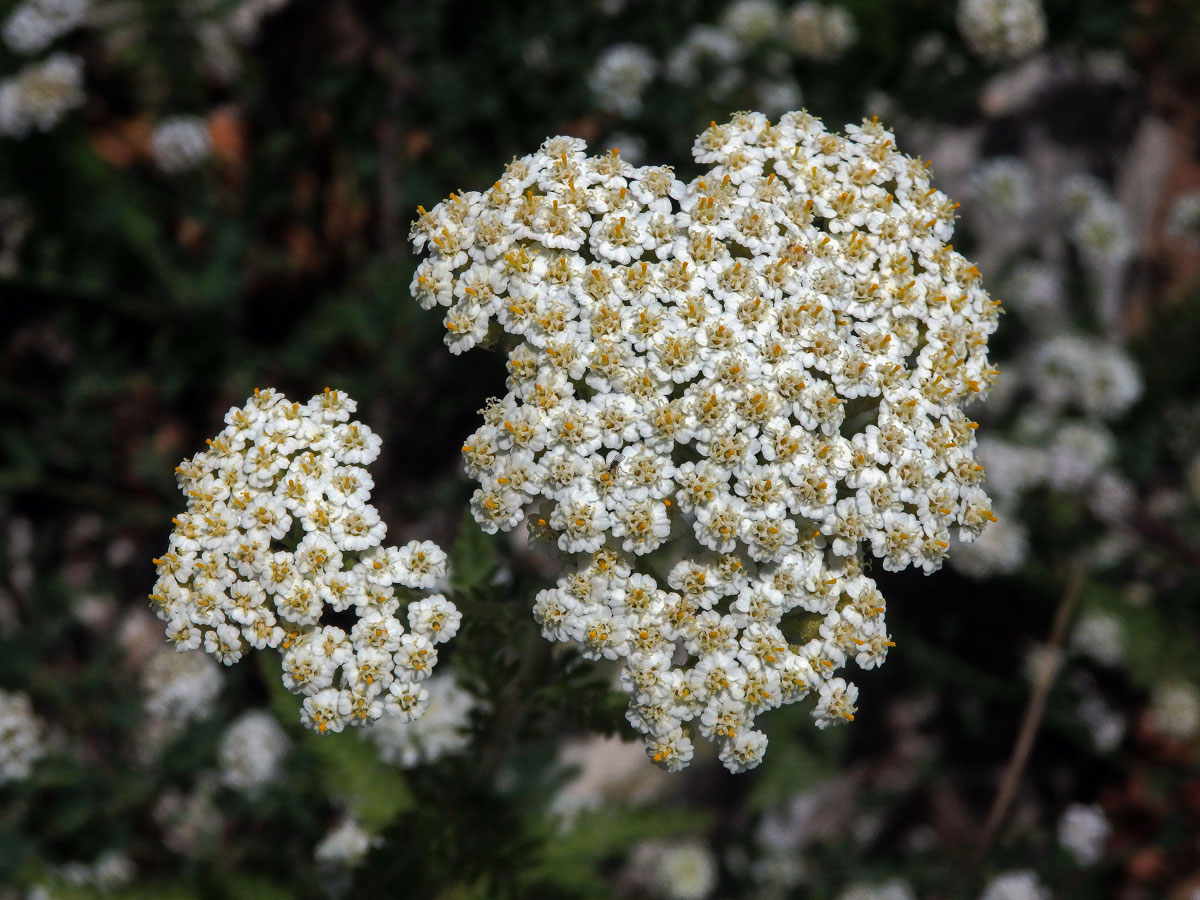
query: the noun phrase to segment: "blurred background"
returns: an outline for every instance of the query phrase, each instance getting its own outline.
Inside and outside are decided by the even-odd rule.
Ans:
[[[1200,10],[1192,0],[845,0],[545,0],[25,0],[0,9],[0,898],[818,898],[898,900],[917,898],[1200,898],[1200,56]],[[629,727],[610,669],[551,651],[528,612],[533,592],[552,578],[519,547],[480,535],[468,516],[459,445],[505,377],[501,353],[446,354],[439,317],[410,300],[409,221],[456,189],[483,190],[510,160],[560,133],[692,176],[691,141],[708,123],[745,108],[775,116],[803,105],[833,129],[875,114],[897,133],[900,150],[932,161],[937,184],[962,203],[956,241],[1008,309],[992,348],[1003,378],[988,402],[972,408],[999,520],[937,575],[873,573],[890,602],[897,646],[884,668],[862,674],[856,723],[819,733],[799,706],[763,717],[772,747],[760,769],[733,777],[703,753],[680,775],[654,770]],[[372,473],[391,541],[432,538],[453,551],[456,591],[481,609],[444,653],[429,715],[412,726],[319,738],[303,730],[270,656],[231,667],[169,649],[145,599],[181,498],[172,473],[255,387],[271,385],[300,401],[328,385],[347,391],[385,445]],[[1034,740],[1025,766],[1009,765],[1023,717]],[[1020,778],[998,804],[1005,769]]]

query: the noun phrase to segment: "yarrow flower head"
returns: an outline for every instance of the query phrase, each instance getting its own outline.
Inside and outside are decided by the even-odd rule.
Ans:
[[[187,499],[187,511],[177,517],[167,552],[155,561],[159,577],[150,601],[166,627],[167,638],[180,650],[203,649],[228,666],[253,649],[278,648],[283,656],[283,684],[303,699],[303,724],[321,733],[372,723],[386,713],[407,721],[420,716],[429,700],[422,683],[437,664],[438,645],[453,638],[461,617],[452,603],[434,590],[447,579],[447,555],[433,543],[413,541],[403,547],[384,546],[385,525],[369,501],[373,482],[365,467],[377,457],[381,441],[366,425],[350,419],[357,405],[343,393],[328,389],[305,404],[293,403],[271,389],[257,390],[244,407],[229,410],[224,428],[203,451],[177,468],[178,482]],[[332,620],[335,613],[352,613],[353,625],[346,631]]]
[[[880,665],[891,646],[882,597],[864,570],[869,555],[889,570],[940,568],[954,532],[969,541],[993,516],[973,454],[975,425],[961,410],[995,380],[985,350],[1000,308],[981,287],[978,270],[949,246],[957,206],[931,184],[927,165],[897,152],[892,134],[874,120],[835,135],[805,111],[771,124],[758,113],[743,113],[700,134],[692,152],[709,170],[685,184],[666,166],[631,167],[615,153],[590,158],[577,138],[553,137],[534,155],[515,160],[489,191],[457,194],[421,216],[411,231],[417,251],[429,250],[411,285],[424,308],[445,307],[446,342],[455,354],[475,346],[494,324],[512,337],[507,394],[482,410],[483,424],[463,445],[466,470],[479,484],[471,510],[485,532],[509,531],[527,518],[530,532],[572,558],[569,573],[535,599],[534,612],[547,639],[575,644],[587,658],[622,660],[630,723],[645,735],[650,757],[669,769],[682,768],[693,755],[692,730],[716,742],[726,767],[739,772],[760,762],[767,738],[753,727],[758,713],[815,694],[818,727],[854,719],[857,687],[837,675],[851,660],[864,669]]]

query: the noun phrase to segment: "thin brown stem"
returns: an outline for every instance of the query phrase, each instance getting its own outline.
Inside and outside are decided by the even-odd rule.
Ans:
[[[1037,736],[1051,688],[1057,673],[1057,665],[1047,665],[1036,674],[1032,691],[1011,753],[973,855],[969,870],[974,870],[982,862],[998,835],[1015,799],[1019,784]],[[1083,565],[1076,565],[1073,569],[1058,605],[1047,647],[1056,652],[1063,644],[1068,626],[1085,582],[1086,572]]]

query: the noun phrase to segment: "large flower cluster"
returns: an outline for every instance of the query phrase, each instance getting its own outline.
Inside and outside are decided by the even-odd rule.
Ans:
[[[302,722],[320,733],[370,723],[386,713],[407,721],[420,715],[429,701],[422,684],[437,663],[438,645],[455,634],[461,615],[441,593],[415,600],[415,592],[433,590],[446,578],[446,554],[431,542],[414,541],[401,548],[382,545],[386,527],[369,501],[373,482],[365,467],[378,456],[381,441],[365,424],[349,420],[357,405],[342,393],[328,389],[305,404],[293,403],[270,389],[256,391],[245,406],[228,411],[225,429],[201,452],[176,470],[189,509],[176,518],[168,550],[156,561],[159,577],[150,599],[177,650],[203,648],[228,666],[252,649],[279,648],[283,655],[283,682],[291,692],[304,696]],[[330,620],[339,613],[342,624],[354,623],[348,632]],[[408,631],[399,618],[405,605]]]
[[[985,352],[1000,306],[981,288],[978,270],[948,245],[957,206],[932,186],[926,165],[897,152],[892,134],[873,120],[834,134],[802,111],[773,124],[749,112],[699,135],[693,156],[711,169],[685,184],[667,167],[632,168],[615,153],[589,158],[577,138],[553,137],[531,156],[513,161],[489,191],[453,195],[413,224],[415,248],[432,250],[413,278],[412,291],[423,307],[445,306],[446,342],[455,354],[476,345],[495,323],[516,340],[508,356],[508,394],[483,409],[484,424],[463,443],[467,472],[481,483],[470,506],[485,532],[508,531],[529,515],[529,528],[577,560],[571,572],[536,598],[535,613],[548,639],[575,643],[588,658],[625,659],[622,683],[632,699],[628,719],[647,739],[650,757],[670,769],[684,766],[694,752],[684,726],[693,719],[734,772],[758,764],[767,739],[752,727],[756,714],[816,692],[818,726],[852,719],[857,689],[836,674],[851,660],[866,669],[881,664],[890,646],[882,597],[863,569],[864,549],[890,570],[940,567],[954,530],[969,540],[993,517],[974,455],[974,426],[960,407],[985,392],[995,376]]]

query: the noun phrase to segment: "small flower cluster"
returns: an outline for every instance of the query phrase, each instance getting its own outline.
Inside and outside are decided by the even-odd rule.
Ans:
[[[166,174],[177,174],[196,168],[211,155],[212,145],[207,123],[202,117],[181,115],[169,117],[158,124],[151,137],[151,150],[156,166]]]
[[[44,754],[41,723],[33,713],[28,697],[24,693],[0,691],[0,785],[28,777],[34,765]]]
[[[984,60],[994,64],[1010,63],[1024,58],[1042,46],[1046,39],[1047,29],[1044,11],[1039,0],[960,0],[957,13],[959,31],[971,50]]]
[[[954,530],[970,541],[992,517],[964,404],[984,393],[995,377],[985,351],[1000,308],[981,287],[978,270],[948,245],[957,206],[931,185],[926,165],[896,152],[893,135],[871,120],[838,136],[803,111],[772,125],[760,114],[744,113],[699,135],[693,156],[711,169],[685,185],[667,167],[632,168],[615,153],[588,158],[581,140],[556,136],[531,156],[513,161],[489,191],[455,194],[413,224],[415,247],[432,251],[413,277],[412,292],[424,308],[445,307],[446,343],[455,354],[477,345],[495,322],[517,342],[508,357],[508,395],[483,409],[484,425],[464,442],[466,469],[481,484],[470,504],[485,532],[509,531],[529,515],[529,529],[578,561],[572,572],[536,598],[535,613],[548,639],[575,643],[588,658],[625,659],[622,684],[631,697],[630,722],[646,736],[652,759],[674,770],[693,755],[684,724],[695,719],[734,772],[758,764],[767,738],[751,727],[756,714],[816,692],[818,726],[852,719],[857,689],[835,674],[852,659],[864,669],[881,664],[891,644],[884,622],[884,600],[862,568],[864,548],[891,570],[940,567]],[[811,624],[797,647],[780,626],[806,613]]]
[[[0,137],[23,138],[33,131],[48,131],[70,110],[81,105],[85,98],[83,90],[83,63],[79,57],[64,53],[56,53],[42,61],[28,65],[15,75],[0,82]]]
[[[26,0],[16,7],[5,21],[1,31],[5,43],[13,52],[25,55],[40,53],[56,40],[81,25],[91,6],[91,0]]]
[[[228,666],[252,649],[279,648],[283,654],[283,682],[292,693],[305,696],[301,721],[318,732],[341,731],[346,724],[365,726],[387,713],[407,721],[422,714],[429,698],[422,685],[437,662],[438,645],[453,637],[462,616],[441,593],[415,600],[412,592],[433,590],[446,578],[446,554],[431,542],[412,542],[401,548],[382,545],[386,527],[369,501],[373,482],[365,467],[378,456],[381,440],[364,424],[349,420],[357,405],[344,394],[328,389],[305,404],[289,402],[272,389],[258,390],[245,406],[228,411],[225,428],[202,452],[176,469],[179,484],[188,501],[187,512],[177,517],[167,553],[155,561],[160,575],[151,598],[156,614],[167,623],[166,636],[180,650],[203,648]],[[327,620],[330,614],[352,612],[355,622],[349,633]],[[407,603],[408,632],[397,616]]]

